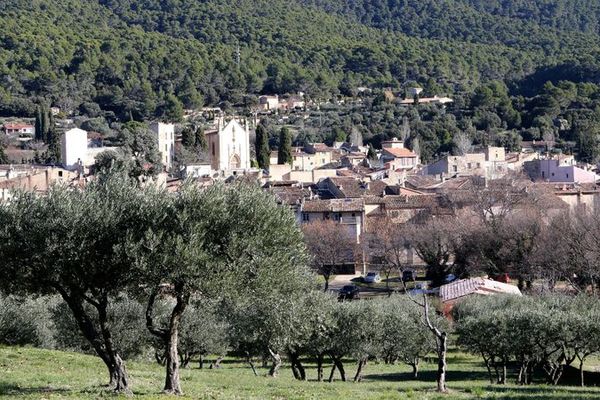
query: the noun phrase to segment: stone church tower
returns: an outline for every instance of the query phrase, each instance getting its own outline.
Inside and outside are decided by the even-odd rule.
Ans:
[[[211,165],[212,170],[224,171],[245,170],[250,169],[250,155],[249,132],[247,121],[239,121],[233,119],[226,123],[223,117],[217,119],[216,124],[216,130],[206,132]]]

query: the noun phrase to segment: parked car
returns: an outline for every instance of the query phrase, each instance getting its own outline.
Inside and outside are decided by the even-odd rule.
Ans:
[[[446,283],[450,283],[457,279],[455,275],[453,274],[449,274],[445,276],[444,281]]]
[[[426,284],[421,283],[417,283],[414,288],[408,291],[408,294],[414,296],[414,295],[425,294],[431,293],[431,291],[427,289],[427,288]]]
[[[339,300],[351,300],[358,299],[359,297],[359,289],[357,286],[353,285],[345,285],[340,289],[338,297]]]
[[[364,282],[367,283],[376,283],[381,281],[381,278],[379,274],[375,272],[368,272],[364,278]]]
[[[417,278],[417,274],[416,270],[411,269],[407,269],[403,271],[402,276],[402,281],[407,282],[411,281],[415,281]]]

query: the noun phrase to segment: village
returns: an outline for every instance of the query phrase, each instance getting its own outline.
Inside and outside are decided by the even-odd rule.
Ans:
[[[114,317],[128,326],[128,334],[111,325],[121,340],[132,341],[127,357],[153,349],[157,363],[167,366],[166,392],[180,394],[179,368],[187,368],[191,360],[215,354],[214,369],[226,357],[247,362],[258,376],[254,360],[261,358],[268,377],[276,377],[288,362],[296,380],[307,381],[305,366],[316,358],[317,381],[326,380],[322,363],[332,362],[328,382],[347,380],[344,357],[358,361],[353,381],[362,382],[367,361],[402,362],[412,369],[412,380],[419,379],[419,364],[435,353],[437,391],[446,393],[451,351],[465,351],[482,357],[490,383],[506,385],[512,373],[520,386],[542,381],[555,386],[576,380],[582,386],[596,383],[595,356],[600,350],[593,327],[600,310],[593,300],[599,288],[600,254],[596,245],[600,232],[600,166],[584,162],[568,142],[553,135],[503,145],[501,134],[493,141],[475,143],[476,132],[456,131],[449,151],[432,154],[422,150],[408,118],[444,117],[453,100],[442,96],[423,97],[421,88],[401,92],[385,91],[380,94],[383,107],[401,113],[395,129],[363,140],[364,129],[330,122],[350,113],[363,112],[368,119],[382,115],[364,109],[371,97],[343,98],[323,102],[305,101],[304,95],[261,96],[250,111],[225,112],[219,106],[180,111],[170,119],[108,123],[108,119],[66,114],[56,107],[40,106],[35,119],[6,118],[1,126],[0,217],[4,219],[0,248],[9,272],[8,293],[16,282],[32,293],[46,293],[48,274],[59,273],[55,284],[65,302],[83,286],[93,288],[75,295],[104,315],[110,307],[140,308],[147,301],[146,323],[140,311]],[[54,326],[48,347],[81,349],[86,345],[74,337],[61,344],[61,329],[76,329],[61,321],[60,300],[45,296],[47,304],[31,324]],[[109,361],[106,366],[117,375],[115,391],[128,392],[130,384],[124,365]],[[153,317],[171,299],[170,323]],[[538,342],[531,348],[520,346],[532,332],[533,320]],[[172,335],[182,335],[178,350],[164,350]],[[140,298],[120,298],[134,287],[145,287]],[[95,318],[94,313],[73,307],[75,319]],[[118,350],[94,350],[101,357],[120,357]],[[58,220],[45,216],[46,209],[58,212]],[[88,331],[86,340],[107,341]],[[292,334],[283,327],[288,325],[305,329]],[[564,121],[557,120],[553,130],[560,134]],[[543,309],[553,309],[540,320],[536,315]],[[37,306],[23,304],[24,316]],[[29,237],[42,237],[40,249]],[[28,218],[20,215],[39,206]],[[165,344],[149,339],[149,332]],[[174,321],[182,317],[183,329]],[[579,356],[579,367],[570,365]],[[516,335],[519,346],[510,344]]]
[[[502,147],[463,145],[458,153],[449,154],[427,164],[422,163],[419,155],[409,148],[402,133],[381,143],[381,150],[353,142],[311,143],[268,151],[268,164],[261,168],[256,159],[261,150],[256,131],[263,117],[274,113],[284,115],[306,108],[301,92],[296,97],[261,96],[256,114],[250,117],[227,116],[218,107],[186,112],[186,119],[204,116],[205,128],[196,131],[194,141],[204,143],[204,148],[192,147],[198,154],[190,159],[180,157],[187,147],[185,123],[152,122],[146,126],[147,135],[154,144],[144,151],[157,151],[159,167],[151,176],[152,183],[171,192],[177,192],[184,182],[191,181],[204,188],[218,182],[246,182],[256,184],[275,196],[279,205],[292,209],[298,225],[312,227],[304,230],[310,247],[314,252],[313,267],[325,280],[326,287],[340,292],[340,297],[378,296],[396,290],[411,290],[439,294],[443,302],[450,304],[459,298],[474,293],[520,293],[526,279],[529,286],[536,279],[509,262],[502,267],[471,271],[463,264],[463,274],[457,273],[458,267],[452,267],[458,254],[449,254],[444,264],[449,264],[440,289],[439,281],[430,288],[433,279],[422,251],[411,236],[429,221],[443,221],[453,218],[466,222],[466,215],[480,213],[478,200],[484,193],[493,193],[496,197],[485,218],[493,217],[494,211],[518,218],[519,213],[538,212],[541,219],[547,219],[569,210],[594,212],[600,200],[597,166],[576,161],[574,156],[549,151],[549,143],[542,141],[523,142],[520,151],[508,151]],[[123,143],[103,139],[101,134],[78,128],[67,118],[53,122],[60,133],[60,157],[51,165],[34,162],[31,157],[32,151],[44,147],[34,125],[21,121],[5,123],[2,127],[3,141],[12,143],[7,152],[15,162],[0,166],[0,201],[9,201],[14,190],[19,189],[43,193],[57,183],[81,188],[94,179],[103,155],[137,157],[124,150]],[[380,234],[383,228],[405,230],[395,262],[388,260],[383,243],[391,239]],[[436,97],[400,101],[404,107],[419,103],[436,103],[443,107],[453,99]],[[515,201],[509,210],[504,209],[503,198],[514,197],[532,197],[524,202]],[[406,284],[403,274],[419,280]],[[315,235],[314,246],[310,246],[310,235]],[[49,109],[56,116],[61,110]]]

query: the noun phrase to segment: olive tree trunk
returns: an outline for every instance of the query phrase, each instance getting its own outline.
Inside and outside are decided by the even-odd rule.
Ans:
[[[272,359],[272,365],[269,371],[268,375],[272,377],[277,377],[278,375],[279,370],[282,364],[281,356],[280,355],[269,348],[268,350],[270,355]]]
[[[86,297],[83,294],[70,292],[61,287],[55,287],[70,309],[82,334],[90,344],[96,353],[102,360],[107,367],[109,378],[109,386],[114,388],[118,392],[129,394],[131,391],[129,386],[129,382],[124,362],[116,351],[114,347],[110,330],[107,323],[107,313],[108,299],[106,295],[101,301],[96,301]],[[100,331],[99,333],[92,319],[84,307],[84,300],[97,309],[100,325]]]
[[[166,394],[183,395],[180,384],[179,366],[178,341],[179,327],[181,322],[181,318],[189,302],[190,295],[183,292],[181,285],[173,287],[170,293],[176,298],[176,304],[171,313],[168,328],[159,328],[155,327],[153,319],[153,309],[156,298],[158,294],[158,289],[154,290],[150,296],[146,313],[146,325],[150,332],[164,341],[166,346],[165,361],[166,369],[165,382],[163,390]]]
[[[432,324],[429,314],[429,308],[427,295],[423,293],[424,302],[423,302],[425,321],[431,332],[435,335],[437,348],[438,364],[437,375],[436,379],[437,385],[437,391],[443,393],[447,392],[446,381],[447,359],[447,333],[439,329]]]

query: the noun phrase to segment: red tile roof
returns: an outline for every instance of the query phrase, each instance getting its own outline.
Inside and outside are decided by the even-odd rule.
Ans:
[[[34,128],[34,126],[29,124],[9,123],[3,125],[4,129],[23,129],[27,128],[30,129]]]
[[[404,148],[384,148],[383,151],[384,153],[388,153],[393,156],[397,158],[416,158],[417,156],[415,153],[408,149]]]
[[[472,294],[480,294],[484,295],[499,294],[510,294],[521,295],[520,290],[515,286],[509,284],[498,282],[487,278],[479,277],[478,278],[464,279],[449,283],[441,286],[439,292],[442,302],[451,301]]]

